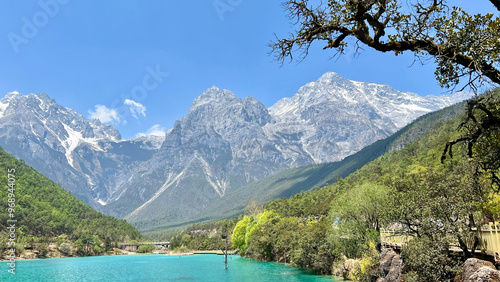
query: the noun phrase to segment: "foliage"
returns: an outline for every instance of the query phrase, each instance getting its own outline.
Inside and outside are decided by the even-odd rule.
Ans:
[[[258,260],[269,261],[288,262],[295,266],[311,269],[319,273],[330,273],[333,258],[327,238],[327,229],[329,225],[325,217],[318,222],[317,220],[300,220],[296,217],[284,217],[276,211],[266,209],[255,217],[243,217],[236,225],[233,232],[233,242],[236,247],[243,251],[244,255]]]
[[[181,246],[174,248],[173,251],[175,253],[186,253],[188,249],[186,246],[182,245]]]
[[[155,251],[155,245],[153,244],[147,244],[145,245],[140,245],[138,248],[137,252],[140,253],[149,253],[153,251],[154,249]]]
[[[290,18],[295,19],[299,28],[288,39],[279,39],[271,45],[278,60],[282,61],[288,57],[293,60],[293,54],[298,48],[306,56],[313,42],[324,42],[324,49],[335,49],[341,55],[353,44],[356,52],[364,46],[383,52],[393,52],[397,55],[407,51],[412,52],[420,62],[433,58],[436,63],[435,77],[443,87],[457,86],[461,78],[467,79],[467,84],[473,88],[484,82],[500,83],[499,63],[500,59],[500,19],[492,14],[480,15],[471,15],[459,7],[449,7],[445,1],[437,0],[433,1],[361,0],[328,0],[313,7],[308,0],[289,0],[284,4],[289,13]],[[498,1],[489,0],[493,3]]]
[[[374,242],[378,244],[380,240],[379,229],[386,211],[386,207],[388,199],[388,187],[377,184],[365,182],[359,185],[354,185],[338,196],[331,202],[330,220],[334,223],[335,227],[329,233],[329,238],[334,252],[345,256],[348,258],[358,258],[362,256],[366,247],[369,242]]]
[[[467,112],[459,127],[462,133],[461,137],[447,143],[441,158],[442,163],[447,157],[447,153],[451,158],[453,157],[452,148],[457,143],[464,143],[467,147],[467,157],[475,159],[475,168],[477,173],[487,174],[496,186],[497,191],[500,190],[500,177],[499,173],[500,165],[500,88],[486,93],[475,99],[468,102],[467,107]]]
[[[34,247],[34,251],[38,254],[38,257],[45,258],[48,252],[48,244],[45,242],[41,242],[43,243],[36,243]]]
[[[390,218],[395,222],[399,222],[410,230],[408,231],[420,238],[427,237],[437,241],[449,237],[448,241],[454,240],[458,241],[466,257],[473,256],[468,250],[477,248],[480,242],[475,231],[483,224],[485,219],[482,212],[482,203],[486,195],[484,191],[486,188],[474,182],[473,175],[467,162],[460,165],[456,163],[454,167],[446,167],[442,172],[429,170],[421,173],[408,175],[408,177],[399,179],[394,183],[395,190],[391,199],[391,203],[394,207],[391,211]],[[470,242],[469,238],[477,238]]]
[[[318,273],[325,274],[330,274],[332,269],[332,265],[336,255],[331,252],[331,245],[328,240],[327,235],[330,224],[328,220],[324,219],[320,221],[312,221],[299,227],[294,241],[290,259],[292,265],[302,268],[310,269]]]
[[[459,261],[449,256],[448,251],[449,243],[439,240],[434,240],[429,237],[425,237],[418,240],[411,240],[403,248],[402,253],[406,270],[405,277],[405,281],[452,281],[459,269]]]
[[[189,226],[185,229],[178,232],[170,238],[170,246],[174,249],[183,246],[187,249],[196,250],[221,250],[225,248],[225,243],[222,239],[225,237],[227,231],[227,238],[228,242],[233,242],[232,233],[235,226],[238,220],[237,218],[233,218],[233,219],[210,222],[205,222],[193,224]],[[232,249],[232,244],[228,244],[228,249]]]
[[[65,255],[70,256],[72,255],[73,247],[71,243],[63,242],[63,244],[62,242],[58,248],[59,252],[60,251]]]
[[[345,226],[353,231],[348,233],[353,233],[358,229],[371,229],[379,231],[383,214],[386,208],[386,204],[388,200],[388,188],[381,185],[370,183],[365,183],[351,187],[344,193],[338,196],[333,202],[333,206],[331,212],[332,217],[339,221],[339,226]],[[362,222],[362,226],[356,226]]]
[[[365,282],[376,281],[378,276],[378,269],[380,262],[380,255],[377,250],[374,242],[369,241],[366,245],[366,249],[363,254],[361,264],[355,267],[354,272],[353,270],[354,281],[360,281]]]
[[[244,251],[248,247],[245,240],[246,234],[246,228],[250,219],[246,216],[244,216],[242,220],[238,221],[233,231],[232,237],[232,241],[233,247]]]
[[[76,249],[76,254],[80,256],[82,256],[99,255],[103,253],[103,251],[101,247],[100,247],[102,242],[101,241],[98,235],[84,235],[79,238],[79,239],[75,241],[74,246]]]

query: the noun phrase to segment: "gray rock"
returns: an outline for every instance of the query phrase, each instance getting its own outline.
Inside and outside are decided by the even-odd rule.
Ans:
[[[498,271],[487,266],[482,266],[484,267],[479,268],[476,272],[466,280],[464,281],[477,282],[485,282],[500,281],[500,271]]]
[[[393,249],[389,248],[382,249],[380,256],[380,260],[379,273],[380,277],[376,280],[379,282],[399,281],[403,281],[402,275],[404,266],[399,254],[396,253]]]
[[[455,278],[455,282],[463,282],[496,281],[500,281],[500,271],[497,271],[494,266],[493,263],[475,258],[467,259],[462,267],[462,271],[460,275]]]

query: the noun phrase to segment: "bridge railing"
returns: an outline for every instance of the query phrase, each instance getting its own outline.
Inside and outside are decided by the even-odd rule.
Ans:
[[[414,237],[409,234],[409,233],[401,229],[382,229],[380,230],[381,242],[389,245],[400,246],[404,245],[405,244]]]
[[[487,225],[482,226],[478,232],[482,242],[482,248],[487,251],[493,252],[497,257],[500,252],[500,222],[491,222]],[[382,244],[388,245],[390,246],[401,247],[414,237],[408,232],[403,229],[381,229],[380,232],[381,240]],[[451,244],[458,248],[458,243],[456,244]]]
[[[489,224],[482,227],[481,229],[481,233],[480,234],[483,241],[484,248],[489,251],[492,251],[498,254],[500,254],[500,223],[498,222],[490,222]]]

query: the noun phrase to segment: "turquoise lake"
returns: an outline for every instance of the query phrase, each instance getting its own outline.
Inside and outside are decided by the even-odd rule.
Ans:
[[[161,255],[128,255],[122,256],[83,257],[16,261],[16,274],[9,274],[7,263],[3,260],[0,275],[0,281],[131,281],[331,281],[338,281],[331,277],[316,275],[282,264],[260,262],[235,256],[228,256],[229,270],[224,268],[223,256],[214,255],[169,256]]]

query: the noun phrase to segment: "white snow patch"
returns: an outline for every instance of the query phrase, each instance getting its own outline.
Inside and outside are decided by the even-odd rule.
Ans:
[[[401,104],[400,107],[403,108],[414,111],[419,111],[429,113],[427,112],[432,112],[433,110],[418,106],[419,105],[413,104]]]
[[[218,194],[221,198],[225,194],[227,182],[223,180],[221,181],[215,177],[213,175],[210,168],[210,164],[197,153],[199,152],[195,152],[195,156],[202,164],[205,174],[205,178]],[[210,178],[216,178],[216,183]]]
[[[73,152],[80,143],[86,143],[92,146],[93,149],[99,151],[104,151],[98,144],[98,139],[94,138],[83,138],[82,133],[74,130],[69,126],[63,123],[62,124],[68,134],[68,138],[60,143],[66,150],[65,154],[69,164],[74,168],[75,168],[74,164],[74,160],[72,154]]]
[[[107,202],[103,201],[102,199],[98,199],[97,202],[98,203],[103,206],[107,205]]]
[[[9,105],[9,103],[1,103],[0,101],[0,117],[3,117],[4,115],[5,110],[6,110]]]
[[[169,173],[167,179],[157,192],[147,201],[139,207],[126,216],[125,215],[125,219],[129,219],[131,217],[135,215],[141,210],[157,199],[164,191],[172,185],[177,182],[177,184],[179,183],[182,177],[190,166],[195,158],[194,156],[185,167],[182,171],[173,177],[174,175],[173,173]]]

